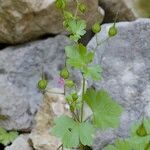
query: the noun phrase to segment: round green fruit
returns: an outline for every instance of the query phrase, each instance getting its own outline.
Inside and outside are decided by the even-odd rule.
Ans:
[[[43,79],[39,81],[38,84],[38,88],[41,90],[45,90],[48,84],[48,81]]]
[[[83,14],[85,12],[87,8],[86,8],[85,4],[81,3],[79,5],[79,9]]]
[[[60,76],[65,79],[68,79],[69,77],[69,73],[67,69],[68,68],[64,68],[64,69],[60,71]]]
[[[92,27],[92,32],[96,34],[97,33],[101,31],[101,26],[97,21]]]
[[[69,111],[74,112],[74,110],[75,110],[73,106],[71,104],[70,109],[71,110]]]
[[[70,88],[72,88],[74,86],[74,82],[71,80],[66,80],[65,83],[66,86]]]
[[[75,93],[72,93],[72,98],[75,102],[78,98],[78,95],[75,91]]]
[[[146,136],[147,136],[147,132],[143,123],[139,126],[139,127],[136,132],[137,135],[141,137]]]
[[[108,31],[109,37],[113,37],[113,36],[117,35],[118,31],[115,25],[114,25],[108,29],[110,30]]]

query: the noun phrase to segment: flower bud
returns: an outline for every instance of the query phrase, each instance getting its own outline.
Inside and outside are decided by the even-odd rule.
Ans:
[[[87,8],[86,8],[85,4],[81,3],[79,5],[79,9],[83,14],[85,12]]]
[[[78,95],[75,91],[75,93],[72,93],[72,98],[75,102],[78,98]]]
[[[96,34],[97,33],[101,31],[101,26],[97,21],[92,27],[92,32]]]
[[[69,73],[67,69],[68,68],[64,68],[64,69],[60,71],[60,76],[65,79],[68,79],[69,77]]]
[[[38,84],[38,89],[41,90],[45,90],[48,84],[48,81],[43,79],[39,81]]]
[[[70,88],[72,88],[74,86],[74,82],[71,80],[66,80],[65,83],[66,86]]]
[[[118,32],[118,31],[115,25],[111,26],[113,27],[110,27],[108,33],[109,37],[111,37],[115,36]]]
[[[147,135],[147,132],[143,123],[142,123],[137,130],[136,133],[138,136],[142,137]]]

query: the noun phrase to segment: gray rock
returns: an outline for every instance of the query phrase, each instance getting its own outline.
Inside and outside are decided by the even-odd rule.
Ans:
[[[29,136],[28,134],[24,134],[26,135],[21,135],[17,138],[15,140],[13,143],[14,144],[10,144],[12,145],[6,147],[5,150],[33,150],[31,146],[30,146],[28,142]]]
[[[2,126],[9,130],[11,129],[15,129],[19,130],[26,129],[30,128],[33,122],[35,113],[36,113],[38,108],[42,101],[42,94],[38,91],[37,86],[37,81],[41,78],[42,66],[44,66],[44,71],[49,81],[49,87],[55,88],[54,87],[58,88],[59,70],[63,67],[64,63],[64,46],[69,43],[68,39],[64,36],[57,36],[57,37],[39,41],[34,42],[23,45],[19,45],[14,47],[9,47],[0,52],[0,111],[1,109],[0,115],[8,117],[4,120],[0,120],[0,126]]]
[[[96,38],[95,36],[88,44],[89,49],[92,48],[97,48],[95,63],[101,64],[103,71],[103,75],[102,73],[103,78],[101,81],[94,83],[94,86],[99,89],[100,88],[106,89],[110,94],[119,104],[123,106],[124,112],[121,117],[121,124],[119,128],[110,133],[101,135],[101,133],[97,134],[94,147],[94,150],[98,150],[102,149],[104,145],[102,141],[106,141],[106,137],[113,137],[109,139],[111,140],[107,140],[107,144],[112,142],[118,137],[127,137],[129,134],[129,130],[133,122],[142,119],[143,115],[146,117],[150,117],[150,19],[139,19],[139,20],[132,22],[117,23],[118,31],[118,35],[107,40],[107,32],[111,24],[107,24],[102,27],[102,31],[97,35],[98,42],[105,41],[101,45],[97,45]]]

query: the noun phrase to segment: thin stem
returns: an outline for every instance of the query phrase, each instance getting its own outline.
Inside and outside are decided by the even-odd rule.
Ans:
[[[74,0],[76,1],[76,5],[77,5],[74,17],[76,19],[78,12],[79,7],[79,3],[78,0]]]
[[[84,100],[83,96],[84,98],[85,86],[85,78],[83,77],[82,90],[82,98],[81,111],[81,123],[83,120],[83,114],[84,104]]]
[[[63,150],[63,144],[62,144],[55,150],[59,150],[62,146],[62,150]]]
[[[80,150],[84,150],[84,145],[82,144],[80,144]]]

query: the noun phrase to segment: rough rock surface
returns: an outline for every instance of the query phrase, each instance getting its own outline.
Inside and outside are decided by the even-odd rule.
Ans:
[[[50,131],[53,126],[54,120],[54,118],[63,114],[69,115],[69,110],[67,106],[66,102],[64,98],[64,95],[58,94],[48,94],[48,93],[44,95],[43,99],[43,103],[36,116],[36,124],[31,134],[30,135],[30,140],[32,141],[33,145],[33,147],[37,150],[54,150],[58,148],[61,144],[61,142],[58,138],[51,134],[51,131]]]
[[[99,0],[99,2],[100,6],[104,9],[105,13],[104,22],[108,23],[113,22],[114,22],[114,21],[117,17],[117,21],[128,21],[135,20],[136,18],[136,17],[130,8],[128,8],[128,7],[124,1],[122,0]]]
[[[117,15],[117,21],[129,21],[137,19],[135,18],[139,18],[144,17],[142,18],[148,17],[146,18],[150,17],[150,1],[146,0],[99,0],[99,2],[100,6],[104,9],[105,13],[104,22],[105,22],[109,23],[114,21]]]
[[[136,17],[145,17],[149,18],[150,16],[150,1],[148,0],[132,0],[134,1],[128,0],[123,0],[129,9],[133,12]]]
[[[54,5],[55,0],[31,0],[33,1],[27,0],[3,0],[1,1],[0,2],[0,23],[1,21],[0,28],[0,43],[14,44],[18,43],[22,43],[30,40],[35,39],[40,36],[47,34],[56,34],[60,33],[64,31],[62,23],[62,15],[60,10],[56,9],[55,3]],[[87,11],[84,15],[80,15],[88,22],[88,27],[89,27],[96,21],[97,21],[101,22],[103,19],[103,15],[100,10],[101,10],[99,6],[98,5],[98,0],[82,0],[82,2],[85,2],[87,6]],[[70,10],[75,11],[75,3],[71,0],[70,0],[68,5]]]
[[[42,99],[42,94],[38,91],[37,86],[38,81],[41,77],[42,68],[44,65],[44,71],[49,81],[49,87],[59,87],[58,81],[59,79],[59,70],[63,67],[64,61],[64,46],[69,43],[68,39],[64,36],[57,36],[57,37],[39,41],[34,42],[19,46],[20,45],[13,47],[9,47],[1,51],[0,52],[0,111],[0,115],[4,117],[5,116],[8,118],[4,120],[0,120],[0,125],[8,129],[13,129],[22,130],[30,128],[34,119],[35,114],[41,103]]]
[[[119,128],[120,129],[109,131],[107,135],[107,133],[97,133],[95,140],[94,150],[99,150],[109,143],[113,142],[117,137],[127,137],[129,129],[132,123],[142,118],[143,114],[146,116],[150,117],[150,19],[139,19],[139,20],[132,22],[117,23],[118,31],[118,35],[107,40],[102,44],[98,46],[96,41],[96,37],[93,38],[88,45],[89,49],[97,46],[97,50],[95,62],[102,65],[103,71],[103,78],[101,82],[94,83],[94,86],[99,89],[100,88],[106,89],[110,94],[118,103],[122,105],[125,111],[122,115],[121,120],[121,124]],[[98,33],[97,42],[104,41],[108,37],[107,33],[108,29],[112,24],[107,24],[102,27],[102,32]]]
[[[29,137],[28,133],[27,135],[23,134],[25,135],[20,135],[13,143],[11,146],[8,146],[4,149],[7,150],[33,150],[32,147],[31,148],[28,142]]]

